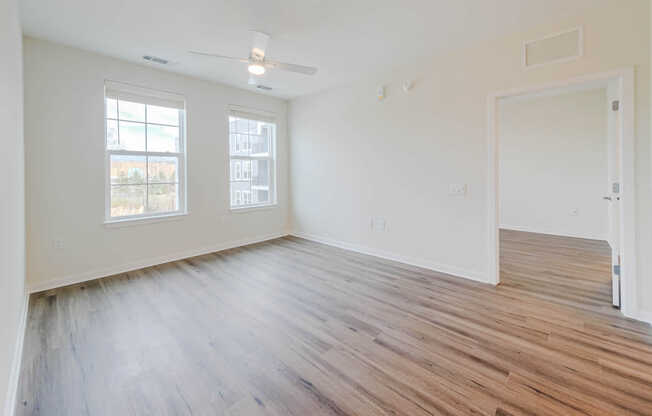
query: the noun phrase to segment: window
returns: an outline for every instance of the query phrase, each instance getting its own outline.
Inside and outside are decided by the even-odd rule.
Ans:
[[[229,117],[230,183],[230,204],[232,209],[271,205],[275,204],[275,157],[275,146],[276,124],[272,118],[236,111],[231,111]]]
[[[107,81],[105,88],[105,118],[106,132],[105,141],[107,172],[106,211],[106,221],[144,218],[184,213],[186,209],[185,188],[185,106],[183,98],[174,94],[164,93]]]

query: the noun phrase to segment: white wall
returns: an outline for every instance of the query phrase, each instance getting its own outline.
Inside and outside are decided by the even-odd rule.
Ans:
[[[201,81],[38,40],[26,38],[24,42],[25,66],[25,139],[26,147],[28,284],[33,288],[40,289],[78,280],[84,280],[221,248],[284,233],[287,225],[287,180],[286,101],[208,82]],[[188,152],[188,206],[190,214],[178,220],[110,229],[104,225],[104,104],[103,91],[105,79],[127,82],[151,88],[176,92],[186,96]],[[254,212],[230,213],[228,195],[228,149],[226,108],[231,104],[277,113],[280,121],[277,135],[278,165],[278,207]],[[60,240],[63,247],[55,250],[53,240]]]
[[[609,232],[608,213],[608,203],[601,198],[607,194],[608,184],[606,85],[604,88],[545,96],[530,96],[499,100],[497,123],[499,148],[500,200],[500,224],[501,228],[602,240],[607,240]]]
[[[0,1],[0,125],[2,129],[0,136],[0,235],[0,411],[8,412],[15,387],[18,361],[17,347],[20,338],[21,325],[25,303],[25,218],[24,214],[25,200],[23,124],[22,39],[16,0]]]
[[[487,235],[487,96],[491,93],[630,66],[636,69],[636,111],[638,247],[638,305],[652,312],[652,209],[650,178],[649,1],[631,0],[625,8],[621,2],[612,2],[607,6],[595,8],[582,16],[570,16],[554,25],[532,28],[503,39],[491,40],[472,49],[455,51],[428,62],[417,62],[381,76],[370,74],[354,84],[291,101],[289,111],[291,190],[293,227],[297,232],[345,243],[379,253],[386,253],[486,280],[488,260]],[[585,31],[585,56],[579,60],[524,71],[521,67],[521,42],[583,24]],[[369,216],[382,216],[387,219],[388,231],[374,233],[369,226]],[[466,198],[447,196],[450,183],[469,184]],[[374,96],[378,84],[387,84],[387,98],[379,103]],[[414,88],[408,93],[401,91],[401,83],[407,79],[415,80]]]

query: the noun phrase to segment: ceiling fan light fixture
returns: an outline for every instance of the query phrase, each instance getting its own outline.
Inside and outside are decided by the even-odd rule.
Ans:
[[[251,74],[256,75],[263,75],[265,72],[265,67],[259,64],[251,64],[248,66],[248,70]]]

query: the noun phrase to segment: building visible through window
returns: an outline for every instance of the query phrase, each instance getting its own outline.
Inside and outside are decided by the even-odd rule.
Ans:
[[[231,208],[237,208],[270,205],[275,203],[274,186],[275,163],[274,156],[276,125],[270,120],[262,120],[253,115],[239,113],[230,115],[229,120],[230,177],[230,202]]]

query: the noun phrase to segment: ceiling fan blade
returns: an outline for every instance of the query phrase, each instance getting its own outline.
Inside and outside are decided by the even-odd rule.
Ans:
[[[317,72],[317,68],[313,67],[287,63],[279,62],[271,60],[265,59],[264,64],[266,68],[274,69],[278,69],[292,72],[301,73],[307,75],[313,75]]]
[[[216,54],[203,52],[195,51],[189,51],[191,54],[203,56],[216,58],[229,60],[236,61],[244,63],[249,63],[248,59],[232,57]]]

